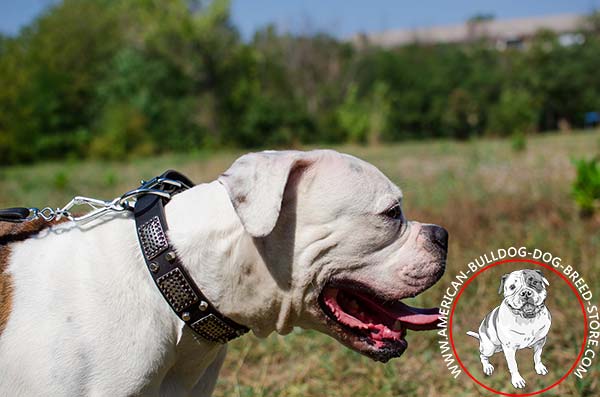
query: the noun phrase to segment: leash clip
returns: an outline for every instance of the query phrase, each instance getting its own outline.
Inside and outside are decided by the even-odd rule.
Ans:
[[[162,175],[155,177],[148,181],[141,180],[141,184],[138,188],[131,190],[112,200],[104,200],[81,196],[76,196],[62,208],[53,209],[48,206],[42,209],[36,208],[11,208],[4,210],[0,210],[0,221],[11,222],[26,222],[38,219],[42,219],[46,222],[50,222],[54,220],[58,220],[64,217],[72,221],[80,223],[86,222],[100,217],[109,212],[114,212],[133,211],[138,197],[146,195],[154,195],[159,196],[167,201],[171,199],[173,195],[183,190],[189,189],[193,186],[192,182],[182,175],[174,171],[168,171]],[[74,206],[86,205],[92,208],[88,212],[80,216],[73,216],[70,211]],[[173,179],[166,176],[174,176],[180,179]]]

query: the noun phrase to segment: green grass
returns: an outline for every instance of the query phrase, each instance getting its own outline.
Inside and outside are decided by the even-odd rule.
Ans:
[[[409,218],[442,224],[451,232],[447,273],[439,285],[416,299],[418,305],[436,305],[442,297],[442,287],[473,258],[493,249],[519,244],[551,251],[579,270],[598,295],[600,282],[600,222],[599,218],[581,219],[570,193],[575,174],[571,159],[577,157],[590,157],[600,152],[600,132],[553,134],[530,137],[523,151],[515,151],[511,140],[475,140],[465,143],[450,141],[418,142],[372,147],[342,146],[335,149],[356,155],[374,164],[401,186],[405,194],[405,209]],[[404,356],[385,365],[373,362],[345,348],[330,338],[312,331],[297,330],[286,336],[273,335],[263,341],[249,335],[233,342],[216,390],[216,396],[360,396],[490,395],[463,376],[457,381],[449,376],[440,358],[435,333],[408,334],[409,349]],[[75,194],[104,198],[111,198],[135,186],[141,178],[151,177],[169,168],[179,169],[197,182],[212,180],[242,152],[225,152],[214,154],[202,152],[191,155],[173,155],[120,163],[98,162],[48,163],[30,166],[11,167],[0,170],[0,206],[62,206]],[[573,307],[574,299],[557,286],[561,281],[552,279],[550,289],[555,315],[553,326],[555,343],[549,342],[547,362],[553,376],[568,363],[579,340],[578,327],[571,324],[578,319],[557,308]],[[499,274],[490,272],[489,285],[465,292],[465,303],[469,297],[479,305],[470,316],[457,317],[459,331],[476,328],[480,317],[500,302],[496,291]],[[594,371],[581,383],[571,377],[547,395],[562,396],[595,396],[600,392],[598,372],[600,360],[596,360]],[[499,372],[489,382],[508,391],[505,364],[498,354],[492,359]],[[465,362],[479,377],[475,342],[464,338]],[[529,362],[531,352],[527,351],[522,361],[523,373],[535,385]]]

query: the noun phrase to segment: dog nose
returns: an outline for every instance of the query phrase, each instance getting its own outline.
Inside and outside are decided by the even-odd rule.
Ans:
[[[528,290],[524,290],[520,292],[520,296],[523,297],[528,298],[532,296],[532,291]]]
[[[448,243],[448,233],[446,229],[440,226],[432,224],[428,224],[421,227],[426,230],[423,230],[430,235],[430,239],[432,243],[433,243],[445,251],[447,251]]]

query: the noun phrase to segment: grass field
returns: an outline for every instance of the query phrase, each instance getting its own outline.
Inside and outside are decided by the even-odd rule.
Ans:
[[[514,153],[508,140],[480,140],[463,143],[444,141],[399,144],[365,148],[349,146],[335,148],[358,156],[376,165],[404,190],[406,214],[409,218],[441,224],[451,232],[447,273],[438,286],[418,297],[414,302],[424,306],[438,305],[448,281],[472,259],[493,249],[517,245],[525,245],[554,253],[579,270],[593,289],[595,303],[600,295],[600,218],[581,219],[570,196],[571,182],[575,178],[571,158],[600,154],[600,131],[537,136],[529,139],[527,150]],[[346,349],[330,338],[310,331],[297,330],[286,336],[273,335],[262,341],[250,335],[233,342],[216,391],[216,396],[451,396],[492,395],[462,375],[456,380],[450,377],[440,357],[435,333],[408,334],[409,348],[404,356],[385,365],[374,362]],[[23,205],[60,207],[76,194],[109,199],[136,185],[140,178],[149,178],[171,167],[184,172],[197,182],[212,180],[240,154],[235,152],[213,154],[201,152],[193,155],[174,155],[122,163],[74,162],[5,168],[0,171],[0,207]],[[569,362],[581,337],[572,317],[555,309],[553,332],[560,341],[548,347],[547,364],[553,377]],[[500,275],[493,273],[487,286],[466,292],[477,305],[472,315],[457,320],[458,331],[476,328],[480,318],[500,302],[497,290]],[[572,376],[545,396],[595,396],[600,394],[599,376],[600,360],[595,361],[593,372],[577,383]],[[551,279],[552,305],[576,305],[576,300],[555,286],[560,280]],[[499,388],[508,381],[505,361],[498,355],[492,360],[498,369],[493,381]],[[462,343],[473,351],[464,360],[477,373],[477,343],[466,339]],[[529,350],[520,365],[525,379],[533,379]]]

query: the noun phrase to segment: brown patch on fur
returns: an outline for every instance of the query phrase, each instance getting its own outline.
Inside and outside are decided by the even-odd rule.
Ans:
[[[1,336],[8,320],[12,305],[12,284],[10,275],[5,273],[4,271],[7,266],[10,253],[10,247],[0,246],[0,336]]]
[[[0,222],[0,337],[4,329],[10,315],[12,304],[12,292],[13,288],[10,274],[6,273],[9,262],[11,251],[10,244],[16,242],[25,240],[52,226],[68,221],[66,218],[59,221],[46,222],[39,219],[33,221],[20,223],[12,223]]]
[[[27,239],[35,235],[48,228],[68,221],[67,217],[60,219],[62,220],[47,222],[41,219],[37,219],[32,221],[20,223],[16,223],[0,222],[0,249],[13,242],[22,241]]]

